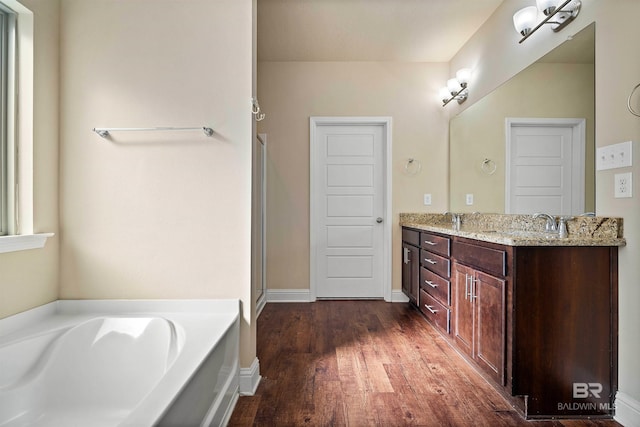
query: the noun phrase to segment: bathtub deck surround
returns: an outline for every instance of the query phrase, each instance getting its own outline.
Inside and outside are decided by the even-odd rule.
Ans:
[[[530,215],[499,215],[463,214],[459,224],[451,219],[458,216],[457,215],[409,214],[401,216],[402,234],[402,289],[410,301],[441,334],[527,419],[572,418],[611,418],[614,414],[617,388],[618,284],[618,247],[626,244],[622,234],[622,220],[618,218],[580,217],[570,220],[566,237],[546,225],[555,219]]]
[[[0,407],[0,425],[90,425],[94,426],[187,425],[222,425],[228,421],[238,397],[239,369],[239,300],[61,300],[0,320]]]

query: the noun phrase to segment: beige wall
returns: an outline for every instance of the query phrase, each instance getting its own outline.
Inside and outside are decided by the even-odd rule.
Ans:
[[[450,181],[450,209],[455,212],[505,212],[505,117],[586,118],[585,193],[585,211],[595,210],[594,127],[594,64],[535,63],[451,120],[450,125],[450,156],[451,160]],[[485,157],[495,161],[496,171],[492,174],[483,173],[481,167]],[[464,200],[467,193],[474,193],[474,204],[468,207]]]
[[[640,119],[631,115],[626,109],[626,101],[632,88],[639,82],[640,70],[640,56],[629,53],[630,45],[640,38],[640,28],[637,24],[637,18],[640,14],[640,3],[636,0],[620,0],[613,2],[594,0],[582,0],[582,10],[576,21],[557,34],[544,29],[520,45],[510,19],[514,12],[528,3],[524,0],[507,0],[475,36],[451,61],[451,70],[467,66],[475,68],[473,85],[479,90],[471,92],[473,97],[462,108],[468,108],[479,98],[508,79],[565,40],[567,36],[580,30],[591,23],[596,21],[596,53],[595,78],[596,110],[595,139],[597,147],[629,140],[635,140],[633,168],[596,172],[596,211],[598,215],[624,217],[624,233],[628,245],[619,251],[619,391],[639,404],[640,400],[640,366],[637,362],[640,351],[640,311],[637,307],[640,296],[638,281],[640,273],[640,205],[637,192],[632,199],[614,199],[613,177],[615,173],[631,171],[637,184],[640,173],[640,146]],[[588,333],[589,325],[578,326],[577,334]]]
[[[255,358],[255,333],[251,293],[251,114],[253,42],[253,4],[251,0],[140,0],[135,2],[112,0],[62,0],[61,18],[61,155],[60,182],[62,253],[60,298],[240,298],[244,308],[241,335],[241,365],[248,366]],[[90,130],[97,127],[201,126],[210,124],[216,132],[212,139],[199,132],[113,132],[111,141],[102,139]]]
[[[60,4],[58,0],[22,0],[21,3],[32,11],[37,28],[34,33],[34,98],[33,113],[34,117],[33,160],[34,175],[33,180],[34,232],[55,232],[57,237],[48,239],[45,249],[40,249],[0,254],[0,318],[8,316],[56,300],[58,292],[59,249],[58,224],[58,129],[59,31],[59,16]]]
[[[620,170],[601,171],[596,173],[596,212],[601,215],[624,217],[624,233],[628,246],[620,250],[619,325],[620,354],[619,359],[620,390],[640,403],[640,365],[637,360],[640,353],[640,311],[637,306],[640,301],[640,206],[640,191],[634,190],[632,199],[614,199],[614,173],[633,172],[634,188],[640,190],[640,119],[627,112],[626,102],[632,88],[640,82],[640,55],[629,54],[630,43],[640,40],[640,27],[637,22],[640,15],[640,3],[636,0],[623,0],[609,10],[600,2],[598,11],[596,35],[596,146],[602,146],[629,140],[634,140],[633,167]],[[636,97],[636,111],[639,106]]]
[[[400,250],[400,229],[398,225],[398,213],[408,211],[444,212],[447,206],[448,119],[446,110],[441,107],[437,99],[438,91],[448,77],[446,64],[416,63],[309,62],[259,62],[258,67],[258,93],[261,106],[268,116],[259,125],[259,132],[268,134],[267,249],[267,281],[269,289],[309,289],[309,116],[392,116],[393,247],[393,289],[400,289]],[[422,164],[422,173],[411,176],[404,173],[404,166],[408,158],[418,159]],[[422,205],[423,193],[432,193],[433,205],[429,207]]]

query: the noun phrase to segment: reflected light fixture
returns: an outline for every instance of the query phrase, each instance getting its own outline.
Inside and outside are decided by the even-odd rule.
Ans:
[[[518,42],[521,43],[534,33],[545,24],[550,24],[553,31],[557,32],[561,30],[578,16],[581,6],[580,0],[536,0],[536,6],[528,6],[516,12],[513,17],[514,26],[517,32],[524,37]],[[544,15],[544,19],[537,24],[539,11]]]
[[[460,104],[466,100],[468,96],[468,85],[472,70],[465,68],[458,71],[455,78],[452,78],[447,81],[447,86],[442,88],[440,91],[440,97],[443,103],[443,106],[445,106],[454,99]]]

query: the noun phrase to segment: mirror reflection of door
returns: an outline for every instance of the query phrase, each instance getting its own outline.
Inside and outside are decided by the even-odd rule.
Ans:
[[[506,132],[505,213],[530,214],[541,212],[556,215],[568,215],[584,213],[585,135],[585,119],[529,119],[507,118],[506,123]]]

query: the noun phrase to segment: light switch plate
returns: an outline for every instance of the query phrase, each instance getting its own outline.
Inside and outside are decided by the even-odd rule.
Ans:
[[[632,197],[632,172],[627,172],[629,173],[615,174],[614,179],[614,198],[628,198]]]
[[[597,148],[596,159],[596,170],[603,170],[626,167],[632,166],[632,149],[633,141],[627,141],[620,143]]]

